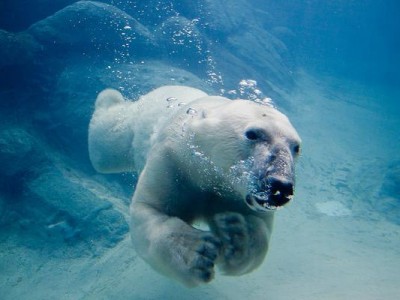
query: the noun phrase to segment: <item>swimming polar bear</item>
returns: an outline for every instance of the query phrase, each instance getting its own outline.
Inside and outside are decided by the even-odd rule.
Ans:
[[[241,275],[252,271],[262,263],[267,252],[273,224],[274,211],[289,202],[293,196],[295,179],[294,164],[300,150],[300,138],[286,116],[272,107],[245,100],[232,100],[217,96],[210,96],[197,89],[181,86],[164,86],[153,91],[134,102],[124,100],[118,91],[108,89],[99,94],[89,128],[89,151],[91,162],[98,172],[109,173],[133,171],[138,173],[139,177],[130,208],[132,241],[138,254],[156,270],[189,286],[195,286],[213,279],[215,264],[225,275]],[[208,225],[208,230],[196,228],[193,224],[199,220]]]

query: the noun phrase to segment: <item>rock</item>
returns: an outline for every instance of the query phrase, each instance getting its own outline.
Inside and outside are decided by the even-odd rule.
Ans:
[[[198,19],[190,20],[179,16],[175,16],[169,18],[158,27],[156,31],[157,40],[159,44],[164,46],[163,51],[167,56],[168,59],[180,62],[180,66],[188,68],[194,68],[198,69],[202,67],[205,68],[207,63],[207,55],[209,52],[207,42],[204,37],[204,36],[197,27]]]
[[[196,1],[184,0],[176,3],[175,7],[186,17],[189,19],[200,19],[202,28],[216,38],[220,38],[224,35],[229,35],[242,28],[247,26],[255,21],[251,7],[248,1],[242,0],[233,1],[215,0]]]
[[[110,199],[124,203],[123,199],[117,199],[115,195],[107,199],[107,195],[96,192],[96,183],[87,179],[82,175],[61,165],[54,165],[26,184],[23,198],[16,209],[21,216],[19,219],[20,225],[23,229],[41,237],[36,241],[40,244],[43,240],[55,243],[55,247],[67,244],[79,247],[79,245],[88,251],[96,254],[97,250],[115,246],[123,238],[129,229],[124,214],[116,210]],[[105,188],[97,187],[101,192]]]
[[[154,28],[158,26],[167,19],[171,17],[175,17],[180,15],[180,13],[177,9],[176,4],[180,5],[179,4],[180,1],[171,1],[149,0],[144,1],[140,0],[134,1],[121,1],[114,4],[131,15],[140,22],[146,26],[150,28]]]
[[[41,248],[46,245],[48,251],[59,250],[68,245],[73,246],[72,251],[78,256],[86,254],[96,255],[105,249],[114,246],[123,239],[128,231],[127,217],[129,201],[119,183],[110,184],[101,180],[90,180],[87,175],[74,169],[67,163],[68,159],[60,156],[50,147],[32,135],[24,127],[14,127],[9,126],[0,130],[0,162],[2,166],[0,173],[0,224],[7,234],[19,236],[24,245],[33,248]]]
[[[50,0],[52,1],[44,0],[2,0],[0,4],[0,28],[3,28],[9,31],[15,32],[24,30],[32,24],[74,2],[77,0]]]
[[[268,74],[268,80],[285,88],[289,87],[293,84],[291,72],[291,66],[286,58],[289,56],[287,50],[286,45],[280,40],[266,31],[259,28],[253,28],[250,30],[238,31],[238,32],[229,36],[227,42],[229,49],[239,58],[263,74]]]
[[[130,16],[121,10],[111,5],[93,1],[79,1],[57,12],[53,15],[32,25],[27,31],[33,36],[49,50],[58,51],[58,55],[72,52],[84,54],[100,51],[123,54],[127,60],[130,55],[138,55],[142,54],[149,55],[154,48],[154,40],[150,31]]]
[[[0,29],[0,69],[6,66],[20,66],[32,63],[36,54],[40,51],[40,46],[36,40],[30,35],[26,33],[11,33]]]
[[[18,174],[20,175],[29,171],[32,162],[37,163],[41,156],[36,152],[37,143],[34,137],[28,133],[25,129],[17,127],[8,127],[0,129],[0,163],[1,167],[0,172],[1,176],[8,177],[14,176]]]
[[[191,1],[185,0],[174,4],[175,9],[189,20],[197,20],[196,27],[202,33],[203,39],[212,41],[212,48],[208,44],[207,51],[211,48],[210,56],[221,73],[227,74],[225,82],[231,81],[230,74],[243,72],[243,76],[254,75],[248,78],[256,79],[270,91],[283,89],[288,91],[293,85],[292,72],[294,68],[294,61],[291,57],[285,43],[269,32],[274,24],[272,15],[267,11],[254,8],[250,2],[243,0],[229,2],[221,0]],[[222,56],[217,51],[223,51]],[[239,77],[240,81],[245,77]]]
[[[285,42],[285,44],[287,44],[294,41],[296,38],[296,36],[294,32],[290,29],[286,27],[282,26],[276,26],[272,28],[271,27],[270,33],[274,35],[276,37]]]

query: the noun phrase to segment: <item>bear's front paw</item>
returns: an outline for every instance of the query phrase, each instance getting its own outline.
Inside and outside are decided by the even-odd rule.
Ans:
[[[218,256],[219,250],[221,245],[220,241],[210,234],[206,233],[201,235],[201,240],[197,246],[194,250],[194,254],[191,258],[189,263],[189,267],[192,273],[199,281],[204,282],[208,282],[212,280],[214,276],[214,263]]]
[[[196,232],[194,235],[192,232],[187,234],[171,235],[169,242],[171,243],[170,248],[173,251],[172,256],[173,258],[170,262],[171,268],[175,270],[175,273],[182,282],[189,286],[194,286],[200,283],[205,283],[211,281],[214,276],[214,265],[220,251],[221,243],[212,233],[204,232]]]
[[[221,251],[221,256],[219,260],[219,267],[224,273],[234,275],[239,275],[244,269],[247,266],[249,258],[249,237],[248,230],[245,218],[241,214],[232,212],[222,213],[215,215],[213,222],[213,230],[221,240],[222,244]]]

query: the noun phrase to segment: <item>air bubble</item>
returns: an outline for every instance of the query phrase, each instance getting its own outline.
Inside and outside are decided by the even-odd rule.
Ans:
[[[204,155],[202,153],[198,151],[194,151],[194,155],[198,157],[202,157]]]
[[[168,102],[173,102],[179,100],[177,98],[173,97],[169,97],[165,100]]]
[[[194,108],[190,108],[185,112],[188,114],[193,116],[197,115],[197,110],[193,109]]]
[[[239,86],[253,88],[257,86],[257,81],[249,79],[247,80],[242,80],[239,82]]]

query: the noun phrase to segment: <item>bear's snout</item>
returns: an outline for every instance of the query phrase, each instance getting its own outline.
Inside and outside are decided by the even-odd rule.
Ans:
[[[267,189],[270,193],[269,200],[270,205],[277,207],[280,207],[288,203],[292,199],[294,191],[294,184],[293,180],[283,179],[285,178],[280,178],[272,176],[269,176],[266,181],[267,183]]]
[[[268,176],[259,182],[258,186],[250,193],[246,197],[246,202],[250,208],[256,211],[268,211],[275,210],[280,208],[289,202],[293,198],[294,190],[294,180],[290,178],[276,176]]]

